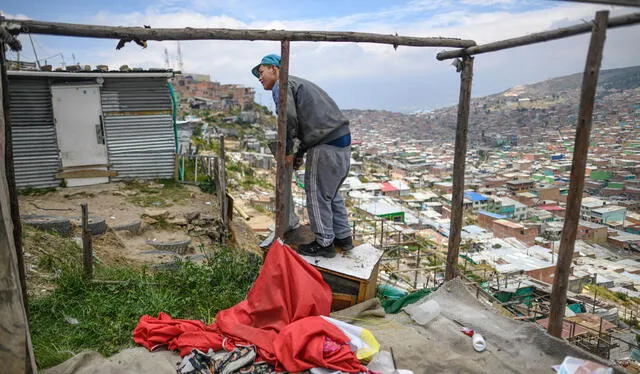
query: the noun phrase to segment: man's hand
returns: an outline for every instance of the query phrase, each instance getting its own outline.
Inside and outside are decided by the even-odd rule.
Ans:
[[[291,164],[294,163],[295,160],[294,159],[295,155],[286,155],[285,158],[285,166],[293,165]]]
[[[298,170],[303,164],[304,163],[304,159],[303,154],[297,153],[294,158],[293,163],[293,168],[294,170]]]

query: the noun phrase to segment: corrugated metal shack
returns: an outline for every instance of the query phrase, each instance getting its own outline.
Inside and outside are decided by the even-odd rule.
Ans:
[[[102,183],[130,178],[150,179],[155,178],[169,178],[173,177],[175,142],[171,93],[167,83],[174,73],[168,72],[58,72],[34,71],[8,71],[12,137],[16,182],[18,188],[59,186],[64,178],[69,186]]]

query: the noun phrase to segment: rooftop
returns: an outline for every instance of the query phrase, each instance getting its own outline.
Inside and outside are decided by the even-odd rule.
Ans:
[[[493,222],[497,224],[498,224],[512,228],[518,229],[519,228],[523,228],[524,226],[520,224],[506,220],[507,219],[499,219]]]
[[[490,212],[482,210],[479,210],[478,213],[479,214],[485,215],[496,219],[503,219],[507,218],[506,216],[495,213]]]
[[[481,201],[485,201],[489,199],[485,196],[476,192],[470,191],[464,192],[464,194],[465,197],[473,202]]]

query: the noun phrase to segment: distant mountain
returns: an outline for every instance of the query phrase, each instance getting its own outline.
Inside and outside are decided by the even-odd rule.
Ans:
[[[620,90],[625,90],[640,87],[640,66],[606,70],[600,71],[598,82],[598,91],[613,89]],[[583,73],[578,73],[570,75],[554,78],[525,86],[528,92],[533,92],[542,95],[553,93],[562,92],[581,89]]]
[[[578,111],[583,72],[556,78],[532,84],[517,86],[500,93],[472,99],[469,126],[469,143],[486,142],[491,139],[517,136],[524,143],[544,140],[541,134],[545,129],[556,131],[574,125]],[[371,110],[344,110],[345,115],[350,119],[354,134],[365,139],[368,133],[381,134],[391,138],[413,139],[437,142],[454,140],[457,112],[457,105],[432,111],[422,111],[411,114]],[[640,66],[619,69],[602,70],[599,75],[594,126],[607,122],[622,121],[633,106],[638,104],[636,99],[640,93]]]

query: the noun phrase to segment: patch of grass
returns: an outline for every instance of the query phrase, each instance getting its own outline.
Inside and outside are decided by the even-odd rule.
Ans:
[[[141,316],[147,314],[155,317],[161,310],[175,318],[203,320],[208,325],[218,311],[232,306],[245,298],[247,292],[255,280],[260,269],[260,259],[254,255],[222,248],[209,253],[204,263],[177,261],[168,269],[157,269],[95,266],[94,273],[96,278],[121,281],[115,284],[87,282],[83,279],[81,266],[74,266],[75,260],[63,263],[56,289],[45,296],[31,299],[29,305],[30,316],[29,320],[38,369],[44,369],[58,364],[83,350],[95,350],[108,357],[128,347],[133,347],[132,332]]]
[[[23,248],[26,268],[31,270],[27,272],[27,290],[29,298],[38,296],[53,289],[55,285],[55,279],[63,270],[68,271],[81,271],[82,257],[82,251],[72,239],[61,237],[56,232],[45,232],[26,225],[23,225]]]
[[[603,299],[614,302],[627,307],[640,304],[640,299],[632,297],[620,292],[611,291],[605,287],[601,286],[597,286],[592,284],[588,284],[583,288],[591,294],[597,293],[597,299]]]
[[[45,195],[49,193],[57,191],[55,187],[38,188],[30,187],[26,187],[24,188],[19,190],[19,195],[24,196],[38,196]]]
[[[172,179],[163,179],[152,182],[133,180],[125,181],[125,188],[131,190],[136,190],[140,194],[127,198],[129,202],[142,207],[167,207],[171,206],[175,203],[180,205],[186,199],[190,197],[190,193],[186,190],[182,184]]]
[[[162,198],[156,195],[140,195],[138,196],[134,196],[127,199],[130,202],[136,205],[143,207],[168,207],[174,205],[168,202]]]
[[[244,179],[240,182],[240,186],[244,189],[247,190],[251,188],[252,186],[256,186],[261,187],[267,189],[272,189],[275,187],[272,185],[267,181],[263,179],[248,175],[245,175]]]

